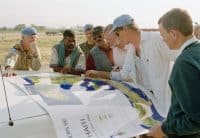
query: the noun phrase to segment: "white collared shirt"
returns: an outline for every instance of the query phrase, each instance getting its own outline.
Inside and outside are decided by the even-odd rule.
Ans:
[[[176,59],[177,51],[171,50],[168,47],[164,42],[158,32],[141,32],[141,42],[140,46],[141,50],[140,59],[139,57],[136,61],[137,75],[137,83],[143,86],[147,89],[153,92],[156,99],[156,105],[159,110],[160,113],[164,116],[166,116],[168,109],[170,105],[171,96],[171,92],[168,85],[168,81],[170,70],[170,62]]]
[[[166,116],[170,105],[171,96],[171,92],[168,85],[168,81],[170,72],[170,62],[173,62],[177,56],[177,50],[170,50],[166,44],[162,39],[159,33],[160,32],[141,32],[141,37],[140,50],[141,52],[139,57],[136,56],[134,46],[128,46],[129,48],[125,60],[122,70],[119,72],[111,72],[110,74],[110,78],[116,80],[126,80],[129,78],[133,79],[132,80],[150,91],[153,91],[155,97],[154,101],[153,101],[156,107],[161,114],[161,115]]]
[[[112,46],[113,54],[114,67],[117,67],[122,68],[122,67],[124,64],[125,59],[127,51],[126,48],[120,48],[116,46],[114,47],[113,48]]]
[[[111,76],[110,74],[111,79],[126,80],[130,78],[135,82],[144,87],[150,91],[153,91],[154,95],[156,99],[155,101],[155,105],[159,110],[159,111],[164,117],[167,114],[169,106],[170,106],[171,92],[168,85],[168,81],[170,70],[170,62],[176,59],[177,51],[170,50],[166,44],[165,44],[160,35],[158,32],[141,32],[141,37],[140,50],[141,52],[139,57],[136,56],[134,46],[127,46],[129,47],[122,70],[119,72],[111,72]]]
[[[127,51],[126,54],[125,58],[124,63],[121,70],[119,71],[111,71],[110,76],[111,79],[114,80],[120,80],[127,81],[136,82],[136,75],[135,62],[136,58],[135,49],[133,45],[131,44],[129,44],[125,46],[125,50]],[[118,55],[119,58],[122,55]]]

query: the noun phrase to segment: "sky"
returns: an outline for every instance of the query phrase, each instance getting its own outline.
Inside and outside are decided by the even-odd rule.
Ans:
[[[0,0],[0,27],[6,26],[7,27],[13,27],[18,24],[32,24],[45,26],[50,27],[69,27],[79,25],[83,25],[89,23],[96,25],[106,25],[112,23],[114,19],[118,16],[122,14],[128,14],[132,16],[140,28],[157,28],[157,22],[160,16],[172,8],[184,8],[189,12],[192,17],[193,21],[200,23],[200,0]]]

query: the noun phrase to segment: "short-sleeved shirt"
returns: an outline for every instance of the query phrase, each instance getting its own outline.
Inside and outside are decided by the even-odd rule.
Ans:
[[[58,53],[55,46],[52,48],[52,52],[50,62],[50,67],[53,66],[59,66],[59,62]],[[85,70],[85,58],[83,54],[81,53],[79,57],[78,61],[75,67],[75,69],[81,69]],[[66,67],[70,67],[71,59],[71,55],[72,53],[65,58],[65,63],[64,63]]]

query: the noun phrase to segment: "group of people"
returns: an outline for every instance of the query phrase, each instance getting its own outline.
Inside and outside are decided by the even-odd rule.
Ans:
[[[86,24],[83,29],[87,40],[78,46],[76,44],[74,32],[68,29],[64,31],[62,40],[52,48],[52,52],[50,66],[54,72],[58,72],[78,75],[85,74],[86,77],[93,77],[116,80],[126,81],[138,84],[142,86],[158,100],[157,106],[160,114],[168,117],[162,124],[152,127],[146,137],[148,136],[157,138],[166,136],[170,138],[195,138],[200,137],[200,106],[199,98],[200,96],[200,50],[199,33],[194,32],[193,23],[190,15],[186,10],[178,8],[174,8],[163,15],[158,22],[160,32],[147,32],[140,30],[135,21],[130,15],[125,14],[121,15],[114,19],[113,23],[105,27]],[[17,75],[12,70],[39,70],[41,66],[41,57],[37,46],[36,39],[37,32],[33,27],[29,27],[22,30],[22,41],[18,44],[14,46],[6,57],[5,76]],[[171,61],[175,61],[171,72]]]

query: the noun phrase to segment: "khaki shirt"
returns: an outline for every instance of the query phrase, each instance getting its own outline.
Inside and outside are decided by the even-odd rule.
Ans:
[[[13,48],[12,47],[7,55],[6,54],[5,61],[5,66],[10,66],[16,70],[34,70],[36,71],[40,69],[41,67],[41,58],[39,50],[37,48],[37,52],[35,53],[30,52],[32,51],[28,51],[28,52],[24,50],[21,44],[20,42],[20,44],[16,44]]]

